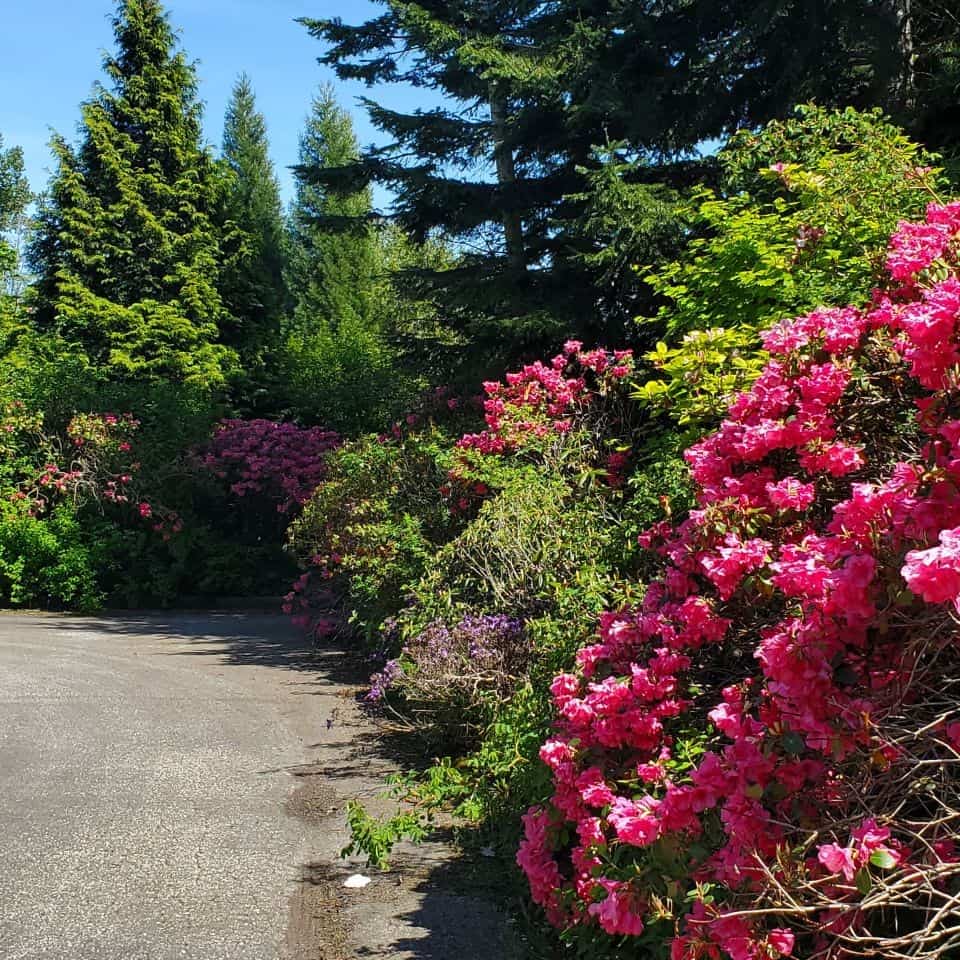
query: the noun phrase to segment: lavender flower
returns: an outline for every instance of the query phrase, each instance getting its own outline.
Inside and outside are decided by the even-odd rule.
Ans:
[[[397,679],[403,675],[403,669],[399,660],[393,659],[386,662],[382,671],[371,676],[370,681],[371,685],[365,699],[372,702],[378,702],[382,700],[386,693],[393,685]]]

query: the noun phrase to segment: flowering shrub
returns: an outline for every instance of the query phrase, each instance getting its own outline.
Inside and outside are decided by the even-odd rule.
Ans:
[[[625,935],[674,960],[798,957],[945,957],[957,951],[960,896],[960,656],[955,618],[960,598],[960,205],[930,206],[925,224],[901,224],[889,246],[888,285],[865,310],[824,308],[768,329],[762,340],[771,358],[752,387],[733,402],[721,427],[685,455],[697,490],[697,507],[677,526],[665,520],[640,538],[664,568],[638,608],[611,611],[601,617],[598,642],[579,651],[577,671],[559,675],[551,685],[558,725],[540,753],[553,778],[553,797],[526,813],[519,859],[534,898],[569,936]]]
[[[290,422],[259,420],[225,420],[221,422],[199,460],[202,467],[229,485],[230,492],[238,498],[258,497],[274,505],[278,513],[287,514],[301,506],[307,501],[325,475],[326,456],[341,443],[336,433],[318,427],[302,428]]]
[[[636,396],[652,410],[661,410],[676,423],[700,431],[716,427],[732,397],[751,384],[766,360],[757,331],[783,318],[809,311],[820,303],[861,302],[881,277],[885,246],[899,219],[921,217],[928,202],[946,185],[941,171],[932,166],[936,161],[876,111],[863,113],[850,109],[839,112],[808,105],[798,107],[793,117],[772,122],[760,130],[740,130],[717,155],[722,174],[722,189],[698,189],[685,206],[691,241],[675,261],[646,270],[643,277],[665,302],[650,323],[666,331],[666,342],[643,356],[653,367]]]
[[[367,700],[380,703],[393,691],[403,697],[399,716],[413,726],[421,736],[438,735],[447,750],[475,739],[483,721],[488,718],[490,698],[498,700],[508,697],[523,677],[532,651],[526,639],[522,621],[502,615],[470,615],[450,627],[440,621],[433,621],[405,644],[399,658],[388,660],[381,672],[373,676]]]
[[[79,519],[83,508],[92,504],[101,510],[106,503],[127,504],[131,498],[137,464],[133,460],[131,440],[140,425],[132,415],[78,413],[71,418],[61,436],[47,434],[41,417],[20,400],[6,401],[0,409],[0,602],[16,606],[66,606],[78,609],[94,609],[103,599],[99,575],[105,562],[97,543],[91,542]]]
[[[584,464],[584,448],[600,455],[599,474],[614,488],[621,486],[627,459],[622,450],[606,450],[606,442],[623,436],[628,407],[622,402],[625,398],[624,384],[634,369],[632,351],[584,350],[580,341],[567,341],[562,351],[546,365],[538,361],[506,375],[505,382],[484,382],[484,409],[486,430],[463,436],[458,445],[464,455],[459,466],[451,475],[454,480],[473,477],[482,462],[476,455],[517,455],[525,459],[560,467],[565,463]]]
[[[5,481],[13,487],[11,499],[25,506],[31,515],[40,515],[50,510],[59,501],[68,499],[74,504],[92,501],[128,502],[133,476],[139,465],[133,461],[131,440],[140,424],[132,415],[77,413],[67,423],[64,437],[49,436],[43,429],[42,415],[29,411],[21,401],[11,401],[0,412],[0,451],[6,455]]]
[[[450,511],[449,474],[453,464],[455,439],[467,424],[475,424],[477,415],[470,405],[440,389],[425,397],[419,407],[385,434],[368,435],[346,443],[330,456],[326,478],[305,505],[302,515],[289,527],[289,547],[305,571],[285,599],[285,611],[294,615],[298,623],[322,635],[335,629],[343,617],[329,617],[333,592],[352,615],[354,625],[372,636],[382,619],[399,611],[405,596],[443,544],[463,526],[464,512]]]

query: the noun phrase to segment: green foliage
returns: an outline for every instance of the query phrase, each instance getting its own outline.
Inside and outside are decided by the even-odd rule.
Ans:
[[[346,195],[334,195],[312,182],[315,171],[343,166],[354,160],[359,150],[350,116],[338,103],[332,87],[326,86],[313,100],[309,117],[300,141],[299,165],[295,168],[296,194],[291,214],[291,250],[289,268],[289,282],[294,298],[294,325],[307,330],[324,321],[335,329],[340,322],[352,320],[369,328],[379,320],[375,297],[376,281],[381,268],[378,248],[372,226],[366,222],[372,211],[372,195],[370,189],[361,189]],[[344,229],[343,219],[353,221]]]
[[[686,214],[692,239],[677,260],[642,272],[648,284],[666,301],[654,318],[647,319],[681,340],[676,346],[660,343],[646,358],[657,372],[637,388],[636,397],[683,426],[708,427],[735,393],[747,386],[764,362],[756,331],[777,321],[811,310],[820,303],[864,303],[880,277],[888,237],[900,219],[918,216],[945,185],[933,158],[877,112],[831,111],[804,105],[789,120],[772,122],[759,132],[740,131],[718,155],[725,182],[721,191],[698,187],[690,196]]]
[[[289,410],[309,422],[320,423],[350,435],[375,429],[398,413],[411,398],[416,380],[402,372],[397,361],[398,350],[389,341],[389,331],[397,318],[392,308],[396,301],[386,276],[388,253],[370,220],[372,205],[371,190],[363,188],[348,194],[332,194],[314,181],[316,172],[350,163],[359,152],[349,114],[337,103],[332,87],[324,87],[314,101],[301,141],[295,200],[292,208],[287,276],[294,307],[282,352],[280,388]]]
[[[0,501],[0,604],[16,607],[64,608],[88,611],[97,609],[103,600],[98,573],[103,560],[99,544],[91,543],[71,506],[62,505],[43,518],[32,517],[26,510]]]
[[[811,106],[798,108],[794,118],[773,122],[758,133],[740,132],[719,155],[727,184],[722,192],[704,189],[694,191],[687,211],[694,237],[681,257],[669,265],[646,272],[647,281],[668,301],[656,317],[671,334],[736,325],[757,328],[810,309],[820,303],[862,302],[878,278],[887,240],[899,219],[920,215],[942,184],[929,156],[877,112],[861,113],[851,110],[835,113]]]
[[[452,465],[454,434],[431,422],[396,439],[366,435],[334,452],[328,460],[328,476],[290,528],[290,549],[306,569],[320,567],[349,589],[348,598],[356,625],[370,637],[382,620],[400,608],[404,597],[434,558],[439,545],[447,541],[460,524],[440,490]]]
[[[288,409],[308,423],[320,423],[347,436],[354,436],[389,422],[414,399],[416,381],[398,370],[395,351],[384,339],[380,331],[349,314],[335,325],[319,320],[312,328],[295,330],[288,336],[280,362],[283,373],[283,391]]]
[[[441,94],[442,106],[404,113],[368,100],[364,105],[389,144],[368,148],[352,163],[324,172],[324,182],[341,191],[378,181],[398,193],[395,218],[419,239],[439,232],[454,239],[464,254],[456,270],[411,272],[406,287],[440,297],[452,322],[484,345],[509,339],[517,356],[536,341],[626,327],[632,314],[650,309],[647,290],[622,269],[632,251],[648,267],[675,256],[676,228],[660,206],[670,189],[713,182],[715,161],[697,155],[700,145],[787,115],[796,102],[814,101],[826,107],[883,108],[907,125],[920,121],[929,138],[956,142],[957,22],[936,3],[892,4],[862,0],[818,5],[814,15],[805,2],[685,0],[655,3],[483,0],[421,4],[380,0],[375,15],[352,26],[337,18],[304,20],[313,35],[325,43],[322,59],[340,78],[375,85],[405,83]],[[613,184],[595,147],[613,144],[633,166],[631,189]]]
[[[31,199],[30,189],[24,173],[23,151],[18,147],[4,148],[2,135],[0,135],[0,353],[4,346],[3,340],[12,335],[22,318],[20,314],[20,296],[23,284],[16,243],[25,225],[25,210]]]
[[[633,396],[642,403],[667,412],[680,427],[695,428],[712,424],[723,413],[730,398],[745,389],[759,374],[765,361],[765,354],[759,347],[755,328],[749,325],[691,331],[684,336],[677,347],[669,347],[661,341],[644,357],[656,371],[654,379],[646,380],[637,386]]]
[[[289,304],[284,275],[286,237],[278,183],[269,154],[266,123],[262,114],[257,111],[254,90],[245,73],[236,82],[226,111],[221,162],[225,177],[223,262],[219,290],[232,321],[222,329],[222,339],[238,351],[247,380],[244,391],[248,397],[264,378],[264,349],[277,346],[282,321]]]
[[[219,238],[213,222],[220,188],[214,161],[200,146],[201,103],[197,100],[195,71],[181,52],[174,52],[176,37],[158,0],[123,0],[113,21],[117,50],[103,64],[112,88],[97,87],[93,97],[82,105],[81,141],[75,150],[59,137],[52,142],[58,168],[40,210],[38,231],[30,255],[39,278],[35,291],[35,322],[40,329],[59,333],[70,343],[78,343],[94,364],[106,366],[117,379],[169,379],[218,387],[234,364],[234,353],[219,341],[226,316],[217,288],[220,258]]]
[[[679,214],[680,194],[664,184],[644,182],[640,178],[651,169],[647,163],[627,160],[628,144],[621,144],[595,153],[595,163],[581,171],[585,178],[584,191],[570,198],[584,205],[576,226],[582,238],[583,252],[577,257],[590,274],[599,295],[597,309],[611,320],[606,325],[611,336],[623,338],[624,318],[631,318],[651,308],[650,288],[637,275],[636,264],[657,264],[681,251],[684,221]]]
[[[396,844],[405,839],[419,842],[426,838],[429,828],[429,821],[419,813],[411,811],[402,812],[388,818],[378,819],[371,817],[359,801],[353,800],[347,804],[347,819],[351,834],[351,842],[340,852],[341,858],[360,854],[367,857],[367,862],[378,869],[385,870],[389,868],[389,856]]]
[[[514,470],[514,476],[505,480],[498,495],[484,503],[473,522],[439,552],[434,563],[414,591],[417,622],[435,619],[462,610],[493,611],[527,619],[556,606],[560,595],[577,593],[586,608],[598,610],[611,600],[611,589],[617,578],[611,559],[619,545],[615,513],[604,497],[594,495],[580,496],[563,480],[529,468]]]

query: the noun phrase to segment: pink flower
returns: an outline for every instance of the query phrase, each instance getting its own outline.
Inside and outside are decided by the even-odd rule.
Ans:
[[[778,928],[770,931],[767,938],[769,944],[780,956],[787,957],[791,956],[795,945],[795,935],[790,929]]]
[[[856,868],[850,848],[843,848],[833,843],[818,846],[818,860],[830,872],[836,874],[842,873],[846,881],[852,881],[856,873]]]
[[[929,603],[957,602],[960,597],[960,526],[947,530],[942,530],[939,535],[940,546],[907,552],[901,573],[910,589]]]
[[[641,915],[637,910],[637,900],[628,884],[602,878],[597,882],[607,893],[606,898],[599,903],[590,904],[588,912],[599,920],[600,925],[608,934],[638,936],[645,930]]]
[[[658,839],[659,827],[657,819],[652,815],[656,808],[657,802],[648,797],[640,804],[618,797],[613,801],[612,808],[608,816],[609,821],[616,831],[619,841],[635,846],[648,846]]]

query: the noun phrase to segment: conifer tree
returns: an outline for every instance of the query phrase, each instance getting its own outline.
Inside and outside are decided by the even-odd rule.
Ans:
[[[3,137],[0,133],[0,297],[5,293],[11,295],[17,291],[12,290],[17,263],[17,251],[10,237],[17,232],[22,217],[31,197],[29,186],[25,175],[22,149],[18,147],[4,148]]]
[[[313,35],[329,44],[320,60],[343,78],[374,84],[401,82],[442,93],[449,106],[403,114],[365,100],[373,122],[393,141],[384,147],[367,149],[354,163],[302,169],[302,177],[329,190],[348,190],[375,181],[394,189],[396,221],[419,242],[438,233],[459,239],[462,253],[456,270],[410,272],[406,284],[419,295],[439,289],[451,320],[475,327],[482,315],[514,317],[519,313],[537,312],[552,299],[556,280],[545,272],[554,242],[548,215],[552,202],[577,188],[576,162],[588,160],[590,144],[584,150],[564,141],[564,125],[556,125],[559,85],[558,62],[539,54],[530,41],[538,34],[537,22],[542,4],[530,0],[464,0],[423,4],[381,0],[385,13],[361,25],[348,26],[338,19],[303,21]]]
[[[314,180],[342,190],[380,181],[396,191],[395,217],[418,238],[439,231],[457,239],[464,255],[458,268],[409,278],[438,292],[455,320],[475,326],[478,312],[503,319],[495,333],[509,333],[522,348],[523,316],[534,330],[552,316],[553,326],[597,335],[596,318],[606,327],[628,324],[628,314],[604,316],[605,304],[627,277],[610,286],[606,275],[588,268],[598,243],[581,225],[596,223],[590,194],[607,157],[633,164],[635,184],[684,187],[716,177],[716,164],[696,157],[698,145],[788,114],[796,103],[812,100],[826,106],[884,107],[947,100],[955,73],[956,29],[947,29],[944,4],[926,0],[674,0],[647,3],[600,0],[376,0],[381,13],[354,26],[335,18],[302,21],[326,45],[320,59],[341,77],[376,85],[401,82],[444,95],[444,107],[402,114],[367,100],[371,120],[390,138],[387,145],[369,149],[345,168],[313,171]],[[950,110],[941,105],[933,112],[900,110],[905,122],[921,118],[930,131]],[[662,196],[655,193],[637,205],[660,216]],[[653,236],[673,234],[652,224]]]
[[[20,273],[17,239],[22,232],[25,210],[31,198],[29,186],[24,171],[23,152],[18,146],[4,149],[2,133],[0,136],[0,349],[4,348],[3,340],[17,318],[20,294],[24,282]]]
[[[227,317],[217,288],[220,257],[219,238],[213,220],[219,200],[220,182],[212,155],[201,146],[201,111],[194,68],[177,48],[177,37],[159,0],[120,0],[113,24],[117,50],[103,61],[110,86],[97,84],[90,99],[81,105],[81,142],[74,148],[58,135],[52,143],[58,166],[40,213],[39,229],[31,253],[38,277],[35,319],[40,328],[57,332],[118,378],[161,378],[218,387],[233,363],[233,352],[219,341]]]
[[[356,161],[360,152],[349,113],[339,105],[332,87],[324,86],[312,101],[311,111],[300,139],[299,164],[295,169],[296,191],[291,216],[290,286],[293,293],[295,324],[306,331],[324,321],[334,328],[347,321],[371,327],[377,320],[373,292],[379,267],[377,243],[371,218],[373,196],[368,185],[348,192],[335,192],[311,180],[309,171],[344,167]]]
[[[326,86],[315,96],[300,143],[299,166],[295,168],[296,191],[290,219],[291,230],[288,280],[294,307],[286,344],[284,379],[290,393],[290,406],[301,418],[327,424],[348,433],[379,428],[406,400],[411,381],[398,370],[397,352],[390,342],[390,307],[395,301],[384,274],[390,251],[384,246],[372,217],[372,195],[367,185],[353,191],[333,192],[314,182],[304,172],[343,166],[357,160],[359,150],[349,113],[339,105],[331,87]]]
[[[224,260],[220,291],[234,324],[223,330],[223,339],[239,352],[243,366],[248,370],[259,363],[262,349],[277,341],[287,302],[284,274],[284,224],[278,183],[270,157],[265,119],[257,109],[254,92],[248,77],[244,73],[236,82],[226,111],[222,155],[226,178]]]

